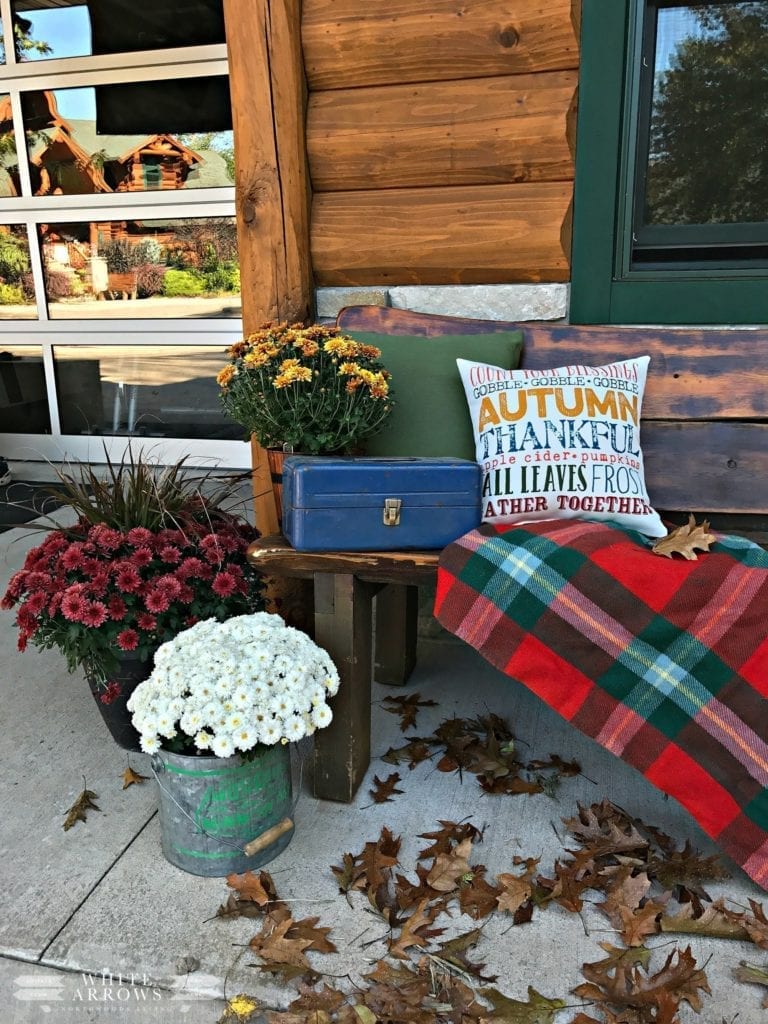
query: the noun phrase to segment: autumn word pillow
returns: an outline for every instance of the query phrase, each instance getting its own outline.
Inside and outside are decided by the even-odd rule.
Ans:
[[[613,521],[652,537],[664,536],[667,532],[649,501],[644,478],[643,458],[640,446],[640,415],[649,357],[641,357],[598,367],[575,365],[548,370],[510,370],[473,361],[456,359],[470,409],[476,447],[476,458],[484,470],[482,520],[495,523],[581,517]]]

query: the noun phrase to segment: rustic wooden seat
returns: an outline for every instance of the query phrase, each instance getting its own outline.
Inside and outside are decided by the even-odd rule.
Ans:
[[[760,543],[767,542],[768,475],[768,329],[700,329],[690,330],[526,324],[437,316],[383,307],[349,307],[340,313],[337,324],[344,329],[434,337],[522,328],[525,336],[522,366],[535,369],[580,363],[596,365],[644,354],[652,356],[643,409],[641,442],[645,455],[647,487],[655,507],[665,513],[705,513],[716,528],[743,534]],[[343,685],[333,703],[334,722],[316,735],[315,794],[321,798],[351,801],[370,761],[370,679],[393,684],[405,682],[415,662],[418,585],[434,581],[439,552],[307,553],[294,551],[281,536],[262,538],[251,547],[250,558],[265,574],[313,580],[315,638],[327,649],[338,666]],[[372,623],[374,600],[376,625],[374,652]]]

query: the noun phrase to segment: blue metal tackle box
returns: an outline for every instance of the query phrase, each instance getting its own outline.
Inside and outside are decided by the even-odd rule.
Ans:
[[[294,548],[303,551],[376,551],[418,549],[440,549],[481,523],[481,467],[474,462],[456,458],[412,458],[309,456],[296,455],[286,458],[283,469],[283,533]]]

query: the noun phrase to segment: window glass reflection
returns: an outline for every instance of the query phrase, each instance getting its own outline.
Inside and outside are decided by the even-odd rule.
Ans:
[[[29,433],[50,434],[51,430],[42,352],[40,346],[17,346],[0,342],[0,433]]]
[[[0,93],[0,197],[5,198],[21,195],[21,188],[19,176],[18,161],[13,123],[11,100],[9,95]]]
[[[22,105],[34,195],[86,194],[231,186],[234,180],[234,156],[227,76],[205,78],[24,93]]]
[[[12,0],[18,52],[27,60],[131,52],[182,46],[223,43],[225,39],[221,0],[154,0],[150,3],[137,3],[133,0],[59,0],[54,7],[45,0]]]
[[[0,224],[0,319],[35,319],[37,315],[33,277],[30,265],[28,237],[26,229],[23,225]]]
[[[234,217],[220,217],[54,224],[41,225],[40,231],[48,306],[50,318],[241,317],[240,278]]]
[[[151,437],[196,438],[242,440],[242,430],[222,413],[215,377],[225,359],[223,347],[159,346],[76,346],[56,345],[54,349],[55,370],[62,432],[66,434],[99,434]]]
[[[15,41],[16,59],[20,61],[36,60],[48,56],[52,56],[50,44],[40,37],[36,31],[34,23],[28,16],[19,15],[14,17],[13,29]],[[6,63],[6,45],[2,22],[0,22],[0,63]],[[27,0],[27,6],[35,0]],[[7,43],[10,47],[10,37]]]

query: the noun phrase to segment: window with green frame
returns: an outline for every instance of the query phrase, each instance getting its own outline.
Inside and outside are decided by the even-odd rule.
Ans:
[[[583,0],[579,115],[578,120],[570,319],[576,323],[762,323],[768,321],[768,0]]]

